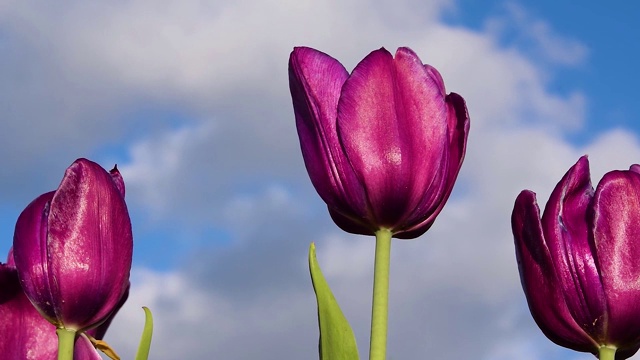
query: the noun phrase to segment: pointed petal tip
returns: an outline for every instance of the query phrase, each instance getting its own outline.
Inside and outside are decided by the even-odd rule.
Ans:
[[[453,92],[446,96],[446,101],[452,104],[456,114],[457,119],[459,124],[462,124],[462,127],[465,133],[469,133],[468,132],[470,125],[470,118],[466,102],[463,97],[456,93]]]
[[[520,192],[516,199],[516,203],[532,201],[537,201],[536,197],[536,193],[530,190],[525,189]]]
[[[122,175],[117,167],[117,163],[113,169],[109,171],[109,173],[116,186],[116,187],[122,196],[124,197],[126,192],[125,184]]]

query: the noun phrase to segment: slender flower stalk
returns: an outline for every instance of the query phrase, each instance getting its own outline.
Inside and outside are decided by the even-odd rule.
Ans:
[[[601,346],[598,351],[598,354],[599,360],[615,360],[616,356],[615,358],[616,349],[611,347],[605,346]]]
[[[386,229],[382,229],[376,232],[376,242],[374,274],[373,298],[371,328],[370,349],[370,360],[383,360],[386,356],[387,334],[388,310],[389,277],[390,263],[391,239],[392,233]]]
[[[69,329],[63,328],[59,328],[55,331],[58,337],[58,360],[73,360],[74,356],[74,345],[77,332],[76,330]]]

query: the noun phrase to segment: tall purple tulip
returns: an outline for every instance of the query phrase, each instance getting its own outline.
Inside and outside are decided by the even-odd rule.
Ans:
[[[100,325],[118,308],[129,287],[129,275],[131,266],[133,241],[130,220],[124,198],[124,183],[116,168],[110,174],[97,164],[85,159],[77,159],[66,171],[58,190],[44,194],[37,198],[20,214],[16,226],[13,245],[15,262],[21,285],[26,295],[42,315],[58,328],[65,328],[82,332]]]
[[[640,345],[640,166],[634,165],[627,171],[612,171],[606,174],[594,190],[590,180],[588,159],[584,156],[567,173],[553,191],[541,217],[535,194],[527,190],[522,191],[516,200],[512,216],[512,226],[521,281],[533,318],[547,337],[557,344],[574,350],[598,354],[602,346],[616,351],[616,359],[624,359],[634,355]]]
[[[289,63],[289,80],[298,133],[305,164],[313,185],[326,204],[335,223],[346,232],[370,235],[381,229],[389,229],[396,238],[414,238],[424,233],[431,226],[450,194],[464,157],[469,126],[469,119],[465,103],[462,97],[454,93],[447,95],[442,78],[435,68],[423,64],[415,53],[407,48],[399,48],[394,57],[384,48],[372,52],[359,63],[351,74],[334,58],[311,48],[297,47],[291,53]]]

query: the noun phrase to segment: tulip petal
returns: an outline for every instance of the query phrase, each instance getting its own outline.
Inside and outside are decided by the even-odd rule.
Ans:
[[[372,52],[358,64],[344,86],[338,105],[338,133],[351,164],[365,188],[376,223],[384,227],[398,225],[409,213],[423,202],[424,196],[437,197],[446,174],[442,167],[446,164],[445,155],[448,149],[447,109],[439,82],[430,77],[429,73],[412,50],[399,48],[395,60],[385,48]],[[426,206],[435,206],[430,199],[425,202]]]
[[[466,151],[466,147],[470,123],[468,112],[464,99],[459,95],[455,93],[451,93],[446,98],[448,109],[449,149],[445,159],[447,166],[445,166],[446,175],[444,184],[437,193],[437,197],[431,198],[426,196],[423,200],[423,205],[414,210],[412,214],[418,215],[422,218],[410,218],[406,220],[407,226],[407,230],[394,235],[396,237],[402,239],[413,239],[425,233],[431,226],[446,203],[450,195],[462,165]],[[430,203],[431,205],[428,211],[420,210]],[[438,74],[436,78],[442,81],[438,72],[433,69],[432,73]]]
[[[36,311],[22,291],[15,268],[0,263],[0,320],[0,353],[3,359],[12,360],[37,359],[53,359],[57,351],[57,341],[55,333],[55,327],[48,322]],[[53,337],[49,336],[47,332],[53,332]]]
[[[75,343],[74,350],[74,360],[102,360],[102,357],[87,337],[81,334],[77,339]]]
[[[51,287],[49,276],[49,256],[47,246],[47,219],[49,215],[50,205],[54,192],[49,192],[38,197],[27,206],[20,215],[17,221],[14,234],[13,257],[16,265],[21,269],[20,275],[21,285],[25,292],[29,294],[33,303],[50,322],[57,324],[57,312],[54,304],[49,300],[58,295],[57,289]]]
[[[9,265],[0,264],[0,320],[0,353],[5,360],[46,360],[55,359],[57,354],[57,338],[55,326],[43,318],[33,306],[22,290],[16,269]],[[88,340],[84,341],[79,338],[74,347],[74,360],[101,360],[100,356]]]
[[[546,239],[558,278],[565,294],[565,300],[576,322],[580,324],[587,333],[594,335],[601,335],[606,324],[606,306],[603,288],[600,279],[600,274],[595,263],[586,215],[593,196],[593,190],[590,179],[588,158],[584,155],[565,175],[553,191],[547,204],[542,219]],[[597,343],[603,339],[596,338]]]
[[[112,312],[103,323],[96,327],[86,331],[87,334],[98,340],[102,340],[104,337],[111,323],[121,308],[127,300],[129,296],[130,284],[126,291],[121,299]]]
[[[348,76],[348,72],[338,61],[323,53],[310,48],[296,47],[291,54],[289,62],[289,81],[299,138],[305,165],[315,189],[331,210],[355,222],[366,223],[366,206],[364,193],[341,147],[336,131],[337,105],[342,87]],[[354,232],[347,221],[345,230]]]
[[[623,344],[639,341],[638,325],[640,323],[640,257],[640,174],[634,171],[613,171],[606,174],[597,187],[594,199],[593,219],[594,233],[594,241],[598,256],[597,260],[602,276],[601,276],[608,305],[608,340],[613,344]]]
[[[516,254],[520,275],[521,282],[532,316],[545,335],[556,344],[579,351],[594,351],[598,346],[580,326],[574,319],[567,306],[560,282],[556,275],[548,244],[544,235],[540,218],[540,211],[536,200],[535,193],[525,190],[520,193],[516,200],[512,215],[512,227],[515,243]]]
[[[113,169],[108,172],[111,176],[117,188],[123,197],[125,196],[125,186],[124,181],[120,172],[116,164]]]

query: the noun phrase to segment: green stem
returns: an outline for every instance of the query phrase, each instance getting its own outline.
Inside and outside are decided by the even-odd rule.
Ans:
[[[614,360],[615,356],[616,348],[612,347],[605,346],[601,346],[599,349],[599,359],[602,360]]]
[[[58,360],[73,360],[73,355],[76,335],[76,331],[74,330],[62,328],[57,328],[56,332],[58,336]]]
[[[370,360],[385,360],[386,356],[387,330],[389,281],[390,255],[392,233],[387,229],[381,229],[376,232],[376,244],[374,274],[373,299],[371,327],[370,352],[369,357]]]

